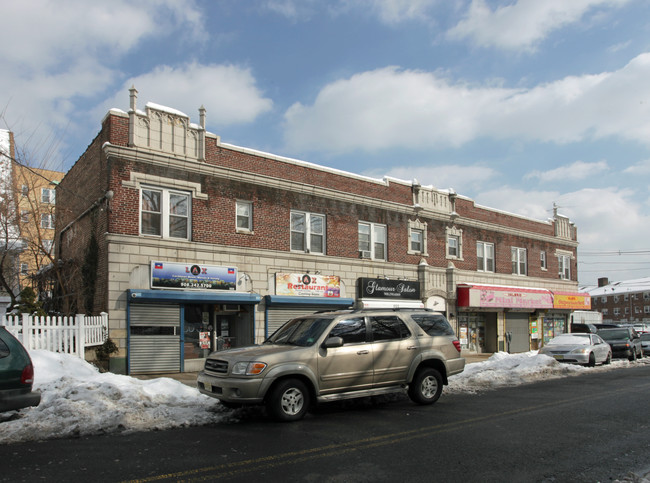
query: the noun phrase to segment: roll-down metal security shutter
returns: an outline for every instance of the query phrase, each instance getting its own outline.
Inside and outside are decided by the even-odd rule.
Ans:
[[[506,313],[506,332],[509,332],[513,335],[510,343],[510,352],[513,353],[526,352],[530,350],[529,321],[529,315],[526,313],[520,313],[513,312],[509,313]]]
[[[129,346],[129,369],[130,374],[173,372],[180,372],[181,357],[180,334],[180,305],[144,304],[131,304],[129,318],[130,333]]]

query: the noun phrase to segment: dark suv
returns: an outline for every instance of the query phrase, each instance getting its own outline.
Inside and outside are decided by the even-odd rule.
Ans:
[[[32,362],[27,351],[22,345],[4,326],[0,326],[0,412],[8,411],[38,405],[41,397],[39,392],[32,392],[34,372]]]
[[[632,327],[620,327],[614,328],[599,329],[598,334],[611,346],[613,357],[623,358],[627,358],[631,361],[634,361],[638,358],[643,357],[643,347],[639,336]]]
[[[370,396],[408,390],[409,397],[418,404],[432,404],[440,397],[443,385],[448,384],[448,377],[464,371],[465,359],[460,356],[460,343],[444,315],[424,309],[412,310],[401,309],[379,310],[363,310],[316,313],[292,319],[281,327],[261,345],[210,353],[197,381],[200,392],[219,399],[228,408],[248,404],[265,404],[272,416],[279,420],[288,421],[302,419],[311,403]]]

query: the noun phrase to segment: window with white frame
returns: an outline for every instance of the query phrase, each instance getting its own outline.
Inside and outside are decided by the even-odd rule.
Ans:
[[[608,315],[608,310],[609,309],[605,308],[603,309],[602,310],[602,314],[604,315]]]
[[[546,253],[545,251],[541,251],[540,254],[540,266],[542,270],[547,270],[547,262]]]
[[[22,223],[29,223],[30,213],[28,210],[24,210],[22,211],[21,212],[21,216],[20,218]]]
[[[613,309],[614,315],[616,316],[620,315],[620,308],[617,307]]]
[[[643,295],[643,299],[646,300],[650,300],[650,293],[648,292],[644,292]]]
[[[646,306],[648,305],[644,306],[644,313],[646,314],[650,314],[650,306]]]
[[[414,254],[428,256],[427,249],[427,224],[417,220],[409,220],[408,225],[409,231],[408,235],[409,239],[409,244],[407,252],[409,254]]]
[[[446,227],[446,257],[449,259],[463,259],[462,242],[462,231],[454,227]]]
[[[21,188],[21,193],[23,196],[27,196],[29,193],[29,189],[27,185],[22,185]]]
[[[27,263],[21,263],[20,266],[20,274],[23,275],[28,275],[29,271],[29,267]]]
[[[141,189],[140,220],[140,234],[159,236],[166,238],[175,238],[188,239],[190,232],[190,221],[191,201],[189,193],[162,188],[145,187]]]
[[[625,307],[624,310],[626,315],[629,315],[630,311],[630,308],[629,307]]]
[[[51,204],[55,203],[55,190],[53,189],[46,188],[42,188],[41,193],[41,199],[42,203],[46,203]]]
[[[52,214],[41,214],[41,228],[48,229],[54,229],[54,215]]]
[[[525,248],[511,247],[511,253],[512,273],[518,275],[527,275],[527,252]]]
[[[312,253],[325,254],[325,215],[303,212],[291,211],[291,250]]]
[[[564,280],[570,280],[570,275],[571,255],[558,255],[558,259],[559,273],[560,278]]]
[[[385,225],[367,222],[358,222],[358,245],[360,256],[363,258],[369,258],[379,260],[386,260],[387,256],[386,250],[387,228]]]
[[[239,232],[253,232],[253,207],[252,202],[244,201],[236,201],[236,230]]]
[[[629,301],[629,294],[624,294],[624,301]]]
[[[607,302],[607,297],[603,296],[601,298],[601,303],[603,303],[603,304]]]
[[[620,296],[616,295],[614,297],[614,303],[618,303],[620,300],[619,301],[619,297]]]
[[[54,245],[53,240],[52,240],[47,239],[43,240],[42,245],[44,252],[48,254],[52,254],[53,252],[53,247]]]
[[[485,242],[477,242],[477,271],[490,272],[495,272],[495,265],[494,244]]]

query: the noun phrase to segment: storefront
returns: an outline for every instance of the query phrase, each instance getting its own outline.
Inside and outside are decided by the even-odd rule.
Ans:
[[[569,320],[571,312],[575,310],[590,310],[591,306],[591,298],[589,294],[576,292],[567,292],[553,291],[553,308],[543,315],[543,334],[542,345],[546,343],[558,335],[569,332]]]
[[[128,370],[129,374],[197,371],[202,368],[205,359],[211,351],[246,345],[254,343],[254,309],[262,298],[257,294],[236,291],[237,271],[234,267],[225,267],[155,261],[151,263],[151,289],[127,289]]]
[[[475,284],[462,284],[457,286],[457,315],[459,335],[462,348],[470,352],[487,353],[499,351],[523,352],[530,350],[540,335],[537,325],[538,313],[553,308],[553,297],[551,292],[545,289]]]
[[[287,321],[298,316],[325,310],[332,310],[349,308],[353,306],[355,299],[343,297],[340,277],[333,275],[327,275],[304,273],[275,273],[275,295],[268,295],[264,296],[265,318],[264,338],[268,337]]]

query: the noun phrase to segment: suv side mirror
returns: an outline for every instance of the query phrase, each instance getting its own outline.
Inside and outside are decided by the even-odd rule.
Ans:
[[[329,337],[323,342],[322,347],[325,348],[334,348],[343,346],[343,339],[340,337]]]

